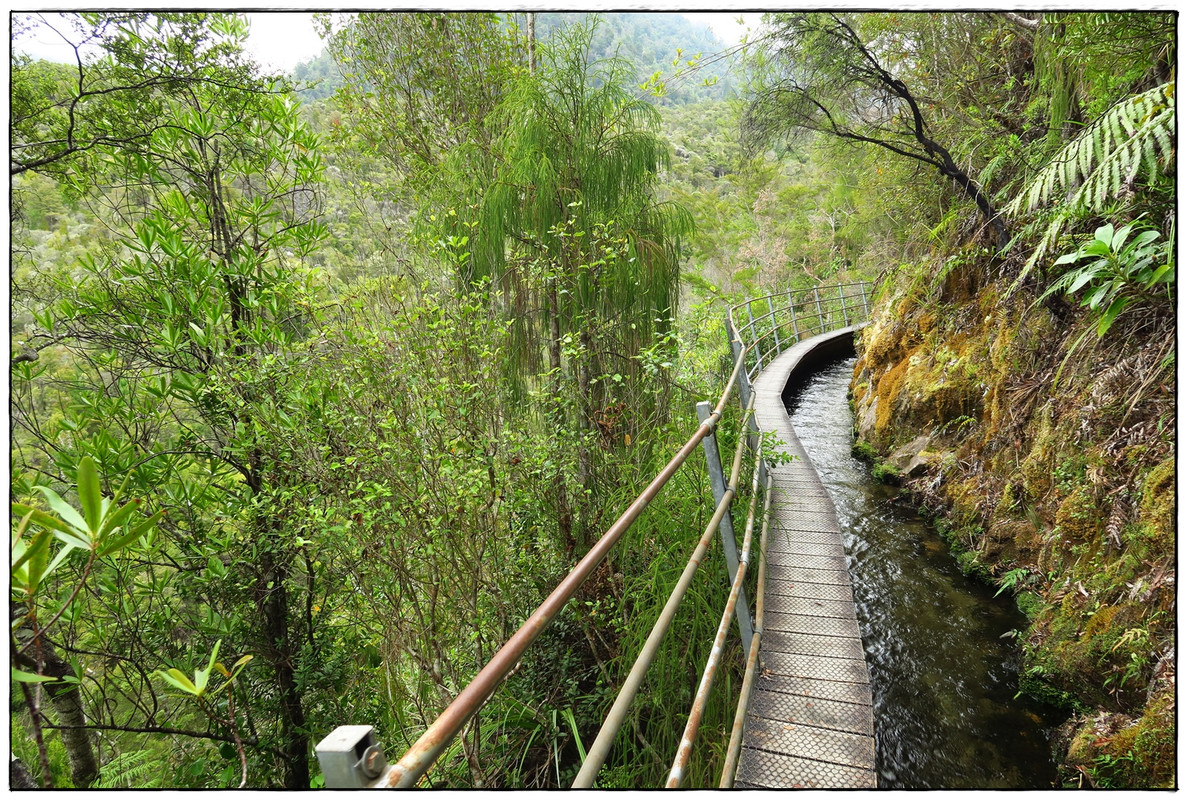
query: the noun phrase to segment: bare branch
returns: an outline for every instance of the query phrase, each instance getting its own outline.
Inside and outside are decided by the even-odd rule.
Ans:
[[[1004,17],[1013,23],[1029,31],[1034,32],[1038,31],[1041,24],[1041,20],[1024,17],[1017,13],[1008,11],[1001,12]]]

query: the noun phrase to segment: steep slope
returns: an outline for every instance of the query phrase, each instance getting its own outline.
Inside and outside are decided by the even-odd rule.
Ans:
[[[884,473],[899,474],[914,500],[935,513],[965,568],[1012,591],[1031,623],[1018,634],[1024,652],[1023,689],[1074,709],[1061,745],[1069,782],[1106,786],[1174,786],[1175,776],[1175,429],[1174,315],[1170,308],[1149,308],[1122,316],[1103,340],[1096,336],[1094,323],[1060,299],[1040,304],[1022,291],[1007,297],[1009,282],[983,251],[969,250],[940,263],[905,266],[883,284],[879,315],[863,333],[852,385],[860,449],[885,457]]]

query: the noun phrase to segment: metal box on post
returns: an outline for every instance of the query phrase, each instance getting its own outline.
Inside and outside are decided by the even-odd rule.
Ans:
[[[325,788],[371,788],[387,769],[387,761],[373,734],[373,727],[368,725],[348,725],[338,727],[316,745],[316,752],[325,781]]]

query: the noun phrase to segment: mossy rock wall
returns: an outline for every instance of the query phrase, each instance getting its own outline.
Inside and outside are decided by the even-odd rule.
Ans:
[[[1068,780],[1080,780],[1082,766],[1106,786],[1168,786],[1174,784],[1175,505],[1173,321],[1122,316],[1104,340],[1090,329],[1094,322],[1064,304],[1042,305],[1024,291],[1009,293],[1009,279],[985,280],[993,272],[987,256],[971,253],[949,271],[942,265],[907,265],[881,285],[874,318],[860,336],[851,392],[861,447],[884,456],[923,434],[929,435],[927,469],[904,484],[918,503],[946,518],[944,526],[966,569],[1000,583],[1005,577],[1031,622],[1022,640],[1025,688],[1078,710],[1065,741]]]

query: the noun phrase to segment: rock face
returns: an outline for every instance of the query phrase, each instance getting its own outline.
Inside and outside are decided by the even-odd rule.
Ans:
[[[1173,364],[1160,356],[1174,346],[1174,319],[1119,321],[1128,328],[1100,340],[1092,335],[1092,318],[1070,319],[1066,307],[1056,315],[1030,297],[1004,298],[1009,282],[988,280],[975,270],[924,290],[918,284],[885,287],[872,323],[863,330],[851,389],[859,439],[883,455],[918,501],[945,513],[958,559],[967,569],[995,580],[1010,574],[1009,585],[1031,622],[1022,636],[1024,690],[1077,709],[1067,775],[1078,779],[1076,768],[1112,764],[1100,782],[1116,787],[1167,787],[1175,785],[1174,709],[1175,577],[1175,377]],[[1111,734],[1088,728],[1103,713],[1109,714]],[[922,265],[915,274],[939,273],[938,267]]]
[[[866,409],[860,416],[858,426],[858,435],[860,440],[867,441],[873,438],[875,427],[877,411],[878,399],[875,395]]]
[[[923,434],[905,445],[897,449],[887,457],[886,462],[895,467],[903,478],[919,477],[926,470],[927,460],[921,456],[931,442],[931,434]]]

